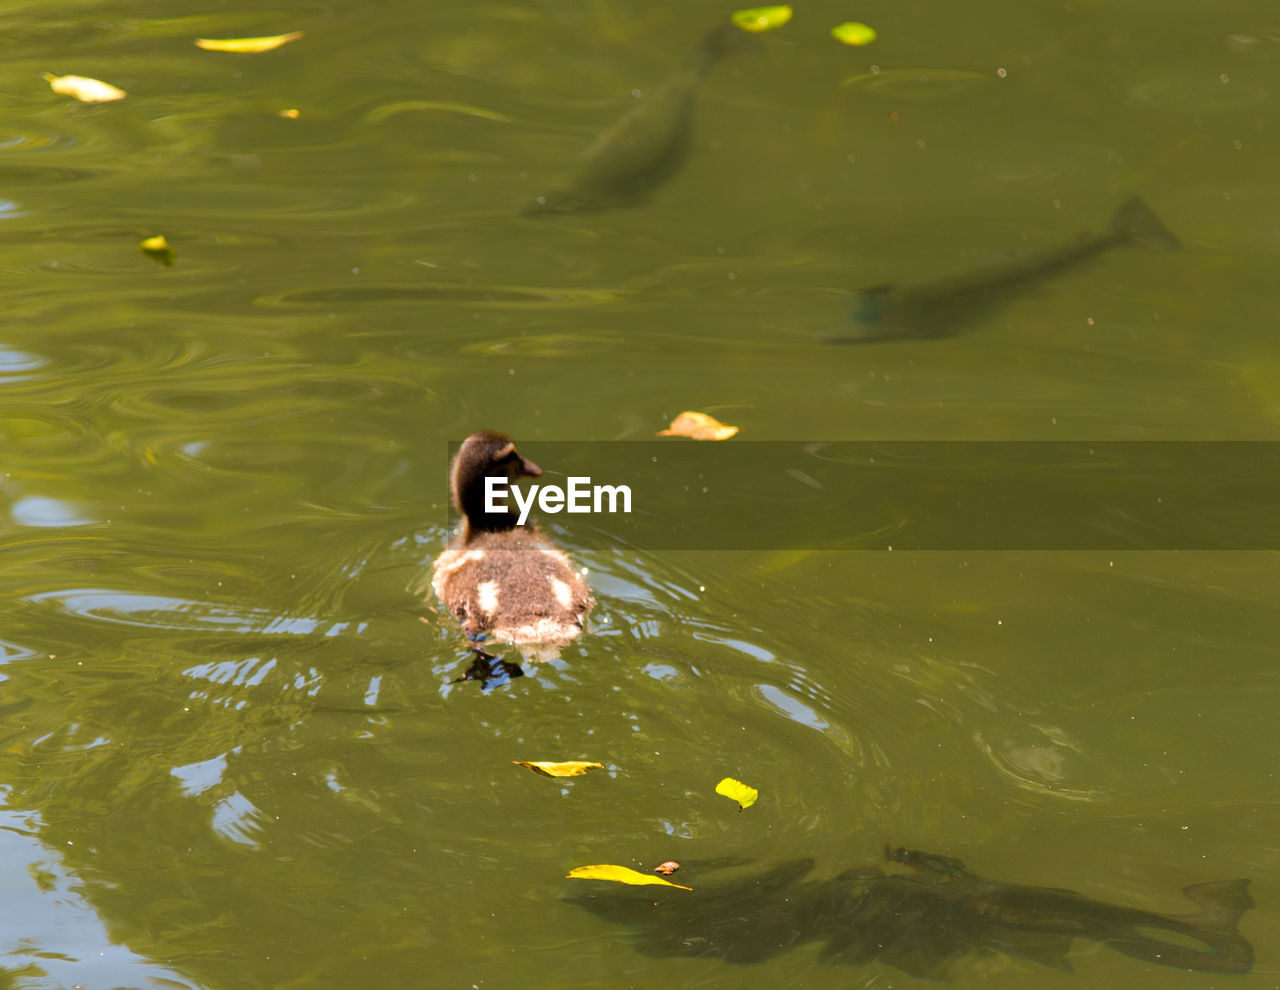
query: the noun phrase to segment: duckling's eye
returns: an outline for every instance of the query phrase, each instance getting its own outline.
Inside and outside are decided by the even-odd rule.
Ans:
[[[516,455],[515,445],[509,441],[491,452],[490,457],[491,461],[496,464],[505,462],[513,459]]]

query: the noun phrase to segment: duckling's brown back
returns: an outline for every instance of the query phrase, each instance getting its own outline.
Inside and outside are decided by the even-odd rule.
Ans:
[[[562,645],[581,633],[584,616],[594,603],[590,590],[567,556],[538,533],[526,530],[477,535],[465,546],[453,546],[435,561],[432,585],[437,595],[459,619],[468,635],[490,634],[496,641],[519,645],[544,643]]]

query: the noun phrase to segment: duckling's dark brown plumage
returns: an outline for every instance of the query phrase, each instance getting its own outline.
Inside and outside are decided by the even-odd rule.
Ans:
[[[519,455],[509,437],[489,432],[477,432],[463,442],[450,468],[451,500],[463,517],[456,539],[433,563],[432,587],[436,595],[458,619],[469,636],[488,634],[494,641],[534,648],[531,659],[547,659],[582,632],[584,616],[595,603],[588,587],[565,553],[530,527],[517,527],[515,512],[491,513],[485,511],[485,477],[504,477],[510,480],[541,475],[539,467]]]

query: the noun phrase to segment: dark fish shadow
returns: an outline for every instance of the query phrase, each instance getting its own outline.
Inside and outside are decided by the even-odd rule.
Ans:
[[[600,134],[583,153],[572,175],[525,206],[521,214],[527,216],[593,212],[620,207],[633,207],[648,203],[651,194],[682,170],[693,149],[694,112],[698,91],[714,64],[727,55],[748,49],[751,39],[726,18],[704,34],[682,66],[668,78],[640,96],[626,112]]]
[[[821,338],[826,343],[850,344],[890,340],[952,337],[983,322],[993,311],[1015,297],[1037,288],[1053,277],[1086,264],[1114,248],[1125,246],[1164,252],[1179,250],[1180,243],[1141,198],[1135,196],[1122,203],[1101,231],[1081,235],[1061,245],[1022,258],[961,273],[931,282],[909,285],[883,284],[861,290],[856,296],[847,330]]]
[[[814,861],[797,859],[745,878],[703,883],[685,876],[693,891],[612,888],[571,897],[569,901],[606,919],[633,928],[635,949],[651,957],[716,957],[735,964],[760,963],[806,942],[823,942],[818,959],[828,965],[859,965],[877,960],[917,977],[942,980],[962,956],[998,953],[1070,972],[1068,953],[1074,938],[1090,939],[1133,958],[1181,969],[1228,974],[1248,973],[1253,961],[1252,945],[1236,929],[1240,918],[1253,905],[1244,879],[1192,885],[1183,893],[1202,910],[1194,915],[1167,915],[1095,901],[1073,891],[1002,883],[972,875],[959,860],[900,849],[886,852],[886,863],[851,870],[826,880],[807,879]],[[700,865],[686,862],[686,874],[698,873]]]

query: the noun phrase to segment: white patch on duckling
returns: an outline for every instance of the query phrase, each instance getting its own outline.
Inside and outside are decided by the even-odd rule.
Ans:
[[[450,547],[439,556],[434,564],[431,585],[437,597],[441,600],[445,601],[444,588],[450,577],[460,569],[470,563],[485,559],[485,549],[475,548],[465,551]]]
[[[573,595],[572,590],[568,584],[556,577],[552,576],[548,576],[554,595],[557,601],[564,609],[568,610],[572,608],[573,602]]]
[[[499,585],[497,581],[489,580],[479,583],[477,588],[478,596],[478,605],[481,611],[489,617],[496,613],[499,602]]]
[[[484,549],[476,548],[460,552],[454,548],[450,548],[440,555],[434,567],[435,575],[442,580],[451,575],[466,564],[484,559],[485,555]]]
[[[520,625],[495,627],[491,632],[495,641],[519,645],[564,645],[581,633],[581,624],[548,617],[544,617]]]
[[[537,549],[549,558],[566,567],[572,569],[572,566],[567,556],[557,548],[543,544],[538,544]]]

